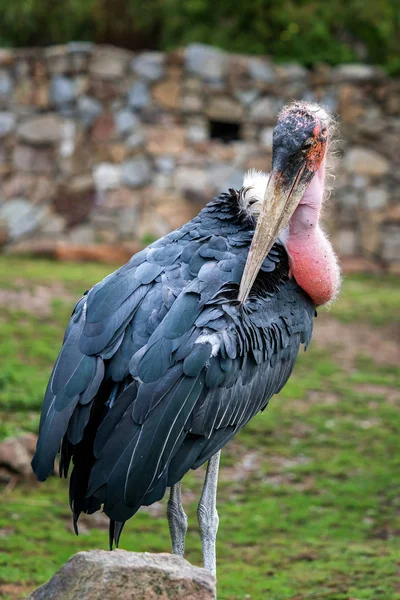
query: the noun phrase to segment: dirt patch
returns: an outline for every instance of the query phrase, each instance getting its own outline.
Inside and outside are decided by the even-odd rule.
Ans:
[[[0,289],[0,308],[7,308],[33,314],[41,318],[50,316],[52,313],[52,304],[53,300],[58,299],[69,302],[76,300],[76,296],[71,295],[61,283],[55,282],[50,285],[39,285],[32,287],[27,283],[25,288],[23,282],[19,281],[20,284],[19,289]]]
[[[352,323],[344,324],[330,317],[324,315],[316,321],[313,339],[314,343],[321,348],[328,348],[336,360],[344,367],[353,368],[355,359],[362,355],[367,356],[380,365],[398,366],[400,358],[400,335],[396,327],[374,328],[364,323]]]
[[[400,390],[395,388],[383,385],[359,384],[354,387],[360,393],[371,396],[383,396],[388,404],[396,406],[400,405]]]
[[[261,454],[257,452],[248,452],[243,455],[243,452],[239,461],[234,466],[221,468],[220,477],[221,481],[238,482],[245,481],[254,477],[255,473],[259,471],[262,458]]]
[[[33,588],[33,586],[28,586],[21,584],[0,584],[0,598],[5,597],[10,598],[14,600],[20,599],[26,596]]]
[[[305,414],[309,412],[311,406],[336,406],[340,401],[341,399],[338,393],[325,392],[314,390],[310,390],[307,394],[306,399],[301,399],[291,400],[290,407],[300,414]]]

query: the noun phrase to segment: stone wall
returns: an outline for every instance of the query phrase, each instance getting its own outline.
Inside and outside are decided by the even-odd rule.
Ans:
[[[6,251],[19,252],[61,247],[66,252],[95,245],[130,249],[143,245],[187,221],[215,194],[229,186],[240,187],[244,170],[251,168],[270,170],[272,131],[279,110],[285,102],[295,99],[318,100],[339,116],[341,140],[334,197],[328,203],[325,220],[338,253],[356,268],[384,267],[399,272],[400,260],[400,151],[400,83],[374,67],[358,64],[333,68],[323,65],[311,72],[298,64],[275,65],[268,59],[226,54],[219,50],[197,44],[166,54],[155,52],[136,55],[125,50],[79,42],[44,49],[0,50],[0,243]]]

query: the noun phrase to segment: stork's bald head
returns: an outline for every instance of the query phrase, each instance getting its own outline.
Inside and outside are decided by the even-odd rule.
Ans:
[[[296,102],[285,107],[280,113],[273,135],[272,171],[260,210],[256,229],[240,286],[239,297],[241,301],[246,299],[264,259],[282,230],[288,225],[290,219],[306,192],[313,178],[320,168],[324,179],[324,162],[327,146],[332,128],[333,119],[323,108],[315,104],[303,102]]]
[[[301,102],[297,102],[285,107],[280,114],[273,135],[273,156],[272,163],[273,171],[281,175],[283,184],[294,183],[293,179],[296,175],[306,183],[310,181],[314,173],[318,170],[324,157],[331,127],[332,119],[328,113],[321,107],[315,104]]]

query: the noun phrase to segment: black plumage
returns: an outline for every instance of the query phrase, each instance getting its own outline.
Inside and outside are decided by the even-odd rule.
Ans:
[[[43,406],[37,450],[32,464],[39,481],[52,474],[55,456],[61,450],[60,474],[67,475],[71,459],[73,463],[70,487],[70,499],[75,525],[81,512],[93,512],[102,506],[111,520],[110,539],[117,542],[124,523],[143,505],[149,504],[163,497],[166,487],[177,483],[190,468],[197,468],[229,441],[286,383],[294,366],[300,345],[310,342],[315,309],[310,299],[289,275],[288,259],[284,247],[278,242],[273,246],[260,271],[248,300],[241,306],[237,301],[238,290],[254,229],[254,221],[240,211],[239,192],[231,190],[213,201],[193,220],[132,257],[128,263],[96,285],[78,302],[70,320],[62,348],[49,382]]]

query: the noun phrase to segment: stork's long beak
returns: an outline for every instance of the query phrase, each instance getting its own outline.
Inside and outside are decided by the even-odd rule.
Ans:
[[[258,220],[241,281],[238,298],[241,303],[245,302],[250,292],[254,282],[265,258],[279,235],[288,224],[290,219],[299,203],[304,190],[300,189],[299,182],[304,170],[304,165],[302,165],[296,175],[292,184],[288,186],[281,172],[276,170],[272,171],[266,190],[262,207]]]

